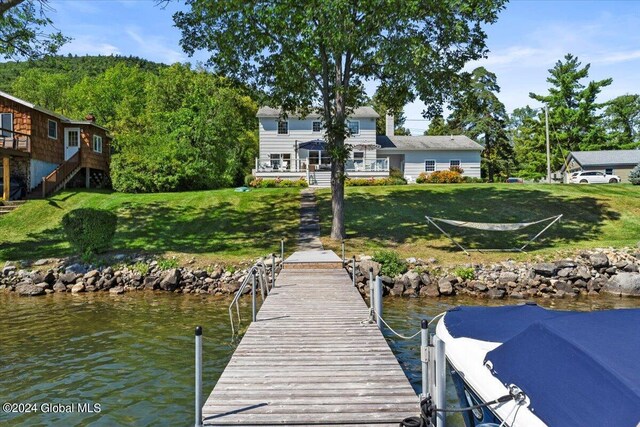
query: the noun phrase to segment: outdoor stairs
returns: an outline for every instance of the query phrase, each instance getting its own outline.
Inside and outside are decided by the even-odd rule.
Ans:
[[[61,190],[82,168],[79,164],[73,169],[61,180],[56,184],[52,191],[50,191],[48,195],[51,195]],[[27,200],[42,199],[43,197],[43,184],[42,182],[28,193],[26,197]],[[60,169],[59,167],[56,171]]]
[[[0,216],[9,213],[13,211],[25,203],[27,201],[21,200],[17,200],[15,201],[8,201],[0,202]]]
[[[327,188],[331,186],[331,171],[314,171],[310,173],[310,181],[309,183],[310,187]]]

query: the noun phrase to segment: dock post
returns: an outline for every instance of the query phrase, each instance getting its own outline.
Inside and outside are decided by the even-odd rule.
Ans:
[[[375,283],[374,302],[375,311],[376,315],[378,328],[382,331],[383,330],[382,313],[383,308],[382,305],[382,295],[383,297],[382,282],[381,277],[377,275]]]
[[[374,282],[373,267],[369,267],[369,295],[370,317],[369,321],[372,322],[374,321],[373,317],[374,303]]]
[[[342,239],[341,243],[342,257],[342,261],[344,267],[345,261],[345,244],[344,239]]]
[[[275,254],[273,253],[271,254],[272,258],[272,288],[275,288],[276,284],[276,269]]]
[[[356,285],[356,259],[355,254],[352,259],[352,283],[355,288]]]
[[[198,325],[195,329],[195,427],[202,427],[202,353],[202,327]]]
[[[257,305],[256,296],[256,272],[257,271],[253,270],[252,275],[252,290],[251,288],[252,296],[252,321],[255,322],[256,320],[256,303]]]
[[[284,238],[282,238],[281,241],[281,262],[283,266],[284,264]]]
[[[426,319],[422,319],[421,324],[421,356],[422,378],[422,392],[421,399],[425,398],[429,394],[427,378],[428,366],[427,364],[429,359],[428,354],[429,337],[428,334],[428,322]]]
[[[441,409],[446,407],[446,369],[445,342],[436,336],[434,337],[435,351],[435,375],[436,389],[434,399],[434,403],[436,407]],[[436,413],[436,427],[445,427],[446,417],[446,413],[440,411]]]

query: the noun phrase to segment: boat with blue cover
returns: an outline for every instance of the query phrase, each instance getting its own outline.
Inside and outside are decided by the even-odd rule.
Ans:
[[[557,311],[543,308],[532,303],[515,306],[491,307],[457,307],[446,312],[436,327],[436,336],[445,343],[445,353],[462,407],[476,407],[462,412],[467,426],[494,425],[517,427],[555,426],[570,427],[605,426],[640,427],[640,309],[623,309],[586,312]],[[506,396],[512,396],[495,404],[484,405],[488,402]]]

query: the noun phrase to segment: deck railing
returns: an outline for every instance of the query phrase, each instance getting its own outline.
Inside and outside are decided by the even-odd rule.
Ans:
[[[78,151],[70,158],[57,167],[53,172],[43,178],[42,187],[42,196],[47,197],[51,194],[56,191],[57,187],[63,183],[73,171],[77,169],[80,164],[80,151]]]
[[[255,160],[255,170],[258,172],[304,172],[316,170],[331,170],[331,164],[329,163],[318,165],[309,163],[308,159],[289,160],[269,162],[261,162],[257,157]],[[382,158],[371,161],[360,161],[348,160],[345,164],[345,171],[350,172],[389,172],[389,162],[387,158]]]
[[[31,136],[27,134],[3,128],[0,128],[0,148],[5,148],[22,151],[30,152],[31,146]]]

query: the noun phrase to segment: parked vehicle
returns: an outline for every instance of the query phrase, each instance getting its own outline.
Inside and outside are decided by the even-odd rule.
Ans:
[[[524,180],[522,178],[512,177],[508,177],[505,182],[508,183],[520,183],[520,184],[524,183]]]
[[[580,183],[584,184],[589,183],[619,183],[621,180],[619,176],[615,175],[611,175],[596,171],[581,171],[572,173],[569,180],[570,183]]]

